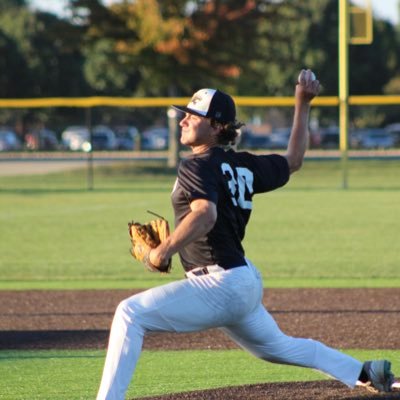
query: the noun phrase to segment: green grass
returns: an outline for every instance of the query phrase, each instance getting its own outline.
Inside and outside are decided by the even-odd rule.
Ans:
[[[128,392],[128,398],[137,398],[145,396],[238,385],[269,382],[316,380],[327,379],[324,375],[308,369],[271,364],[259,360],[240,350],[214,351],[144,351],[139,361],[135,375]],[[0,400],[23,400],[27,399],[54,400],[79,400],[95,398],[101,375],[104,359],[104,351],[0,351]],[[347,350],[344,352],[361,360],[384,358],[391,358],[393,370],[398,371],[400,367],[400,351],[376,350]]]
[[[130,257],[127,222],[134,218],[143,221],[150,218],[146,210],[156,211],[172,221],[172,212],[169,197],[175,176],[169,170],[124,166],[95,169],[94,190],[88,192],[86,172],[79,171],[41,176],[0,177],[0,289],[15,289],[144,288],[182,277],[182,271],[176,259],[173,272],[169,277],[150,274]],[[306,162],[302,171],[294,175],[288,186],[271,194],[256,197],[254,215],[245,240],[247,254],[263,272],[266,286],[273,287],[400,287],[400,274],[397,239],[400,231],[400,196],[399,161],[350,161],[349,190],[341,190],[341,163],[332,162]],[[325,379],[323,375],[311,370],[265,363],[239,350],[205,351],[144,351],[127,397],[140,397],[167,393],[255,383]],[[0,400],[42,399],[73,400],[94,398],[99,384],[105,355],[104,351],[0,351]],[[363,360],[385,357],[393,360],[393,369],[398,372],[400,368],[400,351],[373,350],[345,350],[349,354]]]
[[[123,165],[110,168],[102,167],[95,171],[95,190],[85,190],[85,174],[79,171],[41,176],[0,177],[0,289],[114,288],[147,287],[182,277],[182,270],[176,256],[172,274],[167,277],[149,273],[129,255],[129,242],[127,222],[133,219],[144,221],[152,218],[145,210],[154,210],[174,222],[169,196],[175,177],[172,171]],[[268,194],[255,197],[253,217],[248,227],[244,243],[247,255],[262,271],[267,287],[371,287],[400,286],[400,274],[397,239],[400,231],[400,161],[352,161],[349,167],[349,190],[341,190],[341,170],[339,161],[315,162],[307,161],[302,171],[294,175],[286,187]]]

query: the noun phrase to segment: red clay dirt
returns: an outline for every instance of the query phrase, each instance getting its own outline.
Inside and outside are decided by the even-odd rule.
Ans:
[[[285,333],[294,336],[314,338],[336,348],[400,349],[400,288],[384,289],[268,289],[264,295],[264,303]],[[137,292],[133,290],[43,291],[0,291],[0,349],[104,349],[107,344],[109,329],[114,311],[119,301]],[[400,399],[400,393],[374,394],[360,388],[352,390],[337,382],[330,381],[262,384],[193,392],[146,398],[155,400],[186,399],[200,400],[229,399],[269,400],[284,399]],[[238,347],[217,329],[190,334],[160,333],[150,335],[145,338],[144,349],[180,350],[191,349],[229,349]]]

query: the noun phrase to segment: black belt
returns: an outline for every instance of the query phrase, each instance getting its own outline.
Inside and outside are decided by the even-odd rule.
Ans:
[[[210,274],[211,272],[215,272],[215,268],[216,266],[207,266],[205,267],[198,267],[188,271],[187,270],[185,274],[186,278],[189,278],[191,276],[201,276]],[[224,270],[224,268],[217,266],[218,267],[220,271],[223,270]],[[208,269],[211,268],[211,271]]]
[[[207,268],[208,267],[204,267],[204,268],[192,270],[193,271],[188,271],[197,276],[200,276],[209,274],[209,272]]]
[[[188,271],[186,271],[186,276],[187,278],[187,274],[190,273],[196,276],[201,276],[210,274],[209,267],[212,269],[213,269],[214,266],[209,266],[205,267],[198,267]],[[233,266],[225,267],[219,266],[221,269],[226,270],[242,266],[244,265],[235,265]],[[211,270],[211,272],[215,272],[212,270]]]

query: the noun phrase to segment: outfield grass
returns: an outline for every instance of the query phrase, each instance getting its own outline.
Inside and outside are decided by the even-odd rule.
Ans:
[[[128,392],[128,398],[137,398],[146,396],[239,385],[271,382],[316,380],[327,379],[324,375],[308,369],[267,363],[255,358],[240,350],[212,351],[144,351],[139,361],[135,375]],[[95,398],[101,376],[104,359],[104,351],[67,351],[0,351],[0,398],[4,400],[55,400],[83,400]],[[393,370],[400,370],[400,351],[367,350],[348,350],[344,352],[361,360],[388,358],[392,360]]]
[[[176,259],[173,273],[167,277],[149,273],[139,264],[130,258],[127,222],[134,218],[143,221],[148,219],[147,209],[156,211],[172,221],[172,212],[168,198],[175,178],[170,171],[160,174],[156,169],[124,167],[96,169],[94,191],[86,190],[86,175],[80,171],[39,176],[0,177],[0,289],[117,288],[144,288],[181,277],[182,272]],[[341,190],[341,170],[338,162],[307,162],[301,172],[295,175],[287,187],[255,200],[255,214],[248,228],[245,244],[247,254],[263,272],[267,287],[400,287],[400,272],[397,240],[400,232],[400,196],[399,161],[359,161],[350,163],[348,190]],[[255,383],[323,379],[322,375],[311,370],[264,363],[239,350],[205,351],[144,351],[128,394],[133,397]],[[9,400],[36,399],[63,400],[94,399],[98,387],[105,355],[104,351],[0,351],[0,399]],[[395,372],[400,369],[400,351],[385,351],[345,350],[349,354],[363,360],[381,358],[391,358]]]
[[[124,167],[102,168],[95,173],[95,190],[89,191],[81,187],[83,173],[78,171],[40,176],[0,177],[0,277],[0,289],[59,288],[111,288],[146,287],[182,277],[182,271],[176,256],[172,274],[167,277],[150,274],[130,257],[127,222],[133,219],[144,221],[152,217],[145,210],[153,210],[173,221],[170,193],[175,177],[172,173],[158,173],[154,170]],[[351,165],[349,176],[350,189],[342,191],[340,164],[332,162],[307,162],[286,187],[266,195],[256,196],[254,204],[255,213],[249,225],[244,243],[248,256],[263,272],[265,284],[271,287],[371,287],[400,286],[400,272],[397,240],[400,230],[400,196],[399,161],[358,161]]]

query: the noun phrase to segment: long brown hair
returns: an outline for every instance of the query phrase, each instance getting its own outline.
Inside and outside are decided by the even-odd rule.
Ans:
[[[210,123],[212,127],[217,128],[221,128],[217,136],[218,140],[218,143],[222,145],[235,144],[237,138],[239,134],[239,129],[246,124],[237,121],[225,123],[220,122],[212,118]]]

